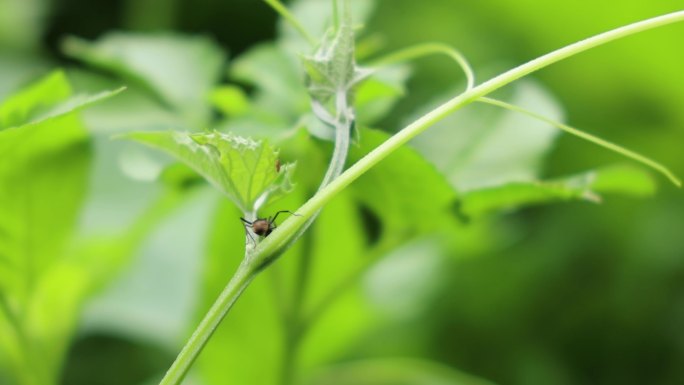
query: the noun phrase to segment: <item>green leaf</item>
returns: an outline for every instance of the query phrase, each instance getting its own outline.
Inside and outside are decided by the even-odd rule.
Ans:
[[[4,50],[0,49],[0,102],[36,78],[36,76],[43,75],[51,70],[49,64],[41,57],[28,53],[23,54],[18,52]]]
[[[87,236],[80,237],[63,264],[78,268],[87,279],[79,294],[79,305],[87,305],[78,312],[82,314],[79,323],[100,331],[133,339],[142,338],[162,345],[180,336],[190,315],[190,299],[176,300],[193,287],[196,280],[195,275],[187,272],[194,271],[201,263],[197,258],[204,250],[204,225],[188,227],[188,223],[201,223],[209,213],[210,201],[217,196],[216,192],[205,189],[193,189],[193,195],[170,186],[162,192],[153,196],[154,200],[130,221],[113,229],[100,230]],[[165,263],[174,266],[163,277],[159,277],[159,265]],[[157,290],[140,292],[136,289],[152,282]],[[59,274],[66,279],[67,270]],[[171,238],[180,242],[168,242]]]
[[[326,32],[329,28],[335,15],[331,1],[308,0],[296,0],[288,2],[288,8],[294,16],[312,36],[324,36]],[[279,27],[279,42],[290,52],[307,52],[311,47],[309,42],[291,25],[285,19],[281,19]],[[350,0],[352,20],[359,25],[363,25],[370,18],[371,14],[377,3],[375,0]]]
[[[459,371],[435,362],[411,359],[400,359],[378,359],[354,362],[337,365],[322,371],[305,384],[309,385],[394,385],[492,385],[493,383]]]
[[[21,350],[12,352],[16,347],[0,344],[0,349],[10,350],[7,354],[19,358],[15,363],[27,368],[15,368],[15,374],[21,371],[35,371],[35,375],[44,383],[50,383],[56,375],[57,365],[63,351],[63,344],[52,346],[53,332],[58,333],[60,338],[66,338],[67,332],[59,325],[53,325],[54,317],[46,317],[33,308],[39,289],[53,267],[63,255],[73,234],[81,205],[86,192],[90,161],[90,148],[85,129],[73,111],[81,105],[74,103],[70,112],[59,107],[65,103],[70,103],[70,87],[62,73],[55,73],[20,92],[0,107],[5,122],[10,122],[13,126],[0,132],[0,144],[3,160],[0,164],[0,282],[0,293],[8,304],[7,314],[0,312],[0,318],[6,317],[20,320],[16,327],[37,341],[28,348],[20,339]],[[44,96],[42,92],[52,92],[59,96]],[[59,108],[59,113],[46,112],[53,108]],[[56,292],[55,295],[71,295],[66,292]],[[19,334],[15,329],[9,334]],[[47,113],[43,119],[37,116]]]
[[[256,86],[256,91],[252,99],[253,104],[258,109],[258,113],[265,114],[273,120],[279,120],[286,128],[308,110],[309,102],[305,88],[301,83],[297,62],[282,49],[274,44],[262,44],[255,47],[232,62],[229,73],[231,79],[250,84]]]
[[[0,1],[0,47],[5,48],[10,48],[14,50],[38,50],[41,45],[42,38],[47,25],[44,20],[49,11],[49,3],[41,1],[21,2],[9,1]]]
[[[74,139],[82,139],[85,135],[85,131],[78,128],[80,123],[71,128],[62,122],[57,124],[66,127],[57,135],[52,135],[54,127],[49,124],[50,120],[69,119],[71,114],[123,92],[124,88],[102,92],[92,95],[83,94],[72,96],[71,88],[63,72],[56,71],[6,100],[0,107],[0,159],[7,159],[13,156],[26,156],[56,149],[72,143]]]
[[[243,135],[275,138],[287,135],[291,128],[303,125],[316,137],[327,140],[334,138],[334,130],[329,126],[317,120],[311,112],[311,99],[301,81],[301,57],[294,56],[291,52],[308,53],[311,48],[306,40],[288,24],[282,24],[281,36],[276,43],[258,45],[232,62],[229,73],[231,79],[255,86],[250,111],[236,119],[228,119],[220,125],[221,130],[234,132]],[[354,106],[357,110],[357,121],[367,125],[382,118],[397,99],[403,95],[403,86],[409,74],[405,67],[395,67],[378,71],[368,80],[358,84],[357,96],[354,100]],[[328,32],[328,41],[319,48],[318,53],[304,58],[305,68],[308,61],[313,67],[312,76],[320,77],[318,68],[325,73],[337,67],[341,77],[350,69],[346,67],[354,63],[353,27],[343,30]],[[316,36],[323,36],[332,16],[332,8],[330,3],[318,1],[302,0],[288,4],[293,14]],[[351,12],[355,21],[361,23],[366,20],[374,5],[374,0],[351,1]],[[357,77],[347,86],[352,86],[363,77],[372,73],[355,68]],[[330,94],[332,83],[322,78],[321,86],[329,88],[325,93]],[[318,61],[317,56],[329,55],[328,59]],[[339,67],[334,66],[333,62],[339,62]],[[337,51],[325,53],[326,49]],[[344,46],[352,51],[343,51]],[[340,89],[347,87],[341,84]]]
[[[211,101],[224,115],[231,116],[238,116],[243,115],[248,112],[250,105],[246,95],[244,91],[238,87],[234,86],[222,86],[213,90],[209,97]]]
[[[650,174],[639,167],[624,165],[617,165],[619,166],[606,167],[599,169],[592,173],[590,171],[590,188],[597,193],[602,194],[620,194],[638,197],[650,196],[656,192],[657,187]]]
[[[310,98],[300,80],[300,71],[296,63],[280,46],[273,44],[262,44],[242,55],[232,62],[230,73],[232,79],[255,86],[256,90],[252,96],[250,107],[245,113],[223,122],[220,126],[221,131],[229,131],[242,135],[276,138],[287,134],[292,127],[300,124],[304,126],[315,136],[328,141],[334,137],[333,129],[319,121],[311,114]],[[404,86],[409,74],[408,68],[399,66],[378,71],[357,87],[354,103],[357,113],[357,120],[365,125],[383,118],[394,104],[404,93]],[[233,106],[241,104],[237,101]]]
[[[55,71],[40,81],[20,91],[4,101],[0,108],[0,130],[19,125],[26,124],[41,113],[69,97],[71,93],[71,88],[66,80],[65,74],[61,71]]]
[[[498,100],[485,97],[478,99],[478,101],[493,105],[530,116],[553,126],[579,138],[583,139],[638,162],[659,172],[668,178],[676,186],[681,187],[682,182],[672,171],[662,164],[645,156],[616,144],[583,131],[572,127],[539,114],[533,111]]]
[[[410,147],[405,146],[396,151],[385,160],[369,170],[351,186],[354,195],[360,203],[373,211],[382,221],[385,234],[403,234],[408,231],[432,231],[444,216],[448,216],[448,209],[455,201],[456,195],[446,178],[422,155]],[[390,137],[387,133],[378,130],[360,129],[361,140],[359,147],[353,146],[350,152],[350,161],[354,162],[364,156]]]
[[[13,96],[0,106],[0,120],[10,127],[0,131],[0,151],[3,160],[0,164],[0,207],[3,214],[0,218],[0,254],[9,262],[2,266],[10,266],[23,272],[16,277],[32,280],[57,256],[71,232],[84,194],[90,156],[85,129],[74,111],[113,95],[119,91],[106,92],[95,96],[70,97],[71,89],[63,73],[58,71]]]
[[[348,1],[344,0],[344,11],[341,23],[337,29],[330,29],[325,35],[322,42],[313,55],[307,55],[302,58],[307,77],[306,82],[309,93],[313,100],[325,106],[331,99],[342,95],[347,96],[353,86],[369,75],[369,71],[362,70],[356,66],[354,52],[354,33]]]
[[[277,149],[264,140],[257,141],[230,134],[224,134],[216,131],[212,133],[194,134],[175,132],[141,132],[122,135],[122,138],[130,139],[163,150],[189,166],[201,175],[228,197],[244,212],[256,212],[265,202],[274,200],[292,189],[292,174],[294,170],[294,164],[280,164]]]
[[[645,196],[653,194],[655,190],[655,185],[649,174],[642,170],[631,166],[613,166],[568,177],[546,181],[512,182],[492,187],[473,190],[464,194],[461,199],[459,210],[467,216],[476,216],[495,211],[516,209],[528,205],[577,200],[582,200],[592,202],[600,202],[602,193],[638,196]]]
[[[415,319],[417,315],[425,314],[443,292],[444,283],[454,278],[444,272],[448,270],[448,259],[452,254],[436,234],[432,233],[407,242],[386,254],[383,258],[368,269],[363,278],[363,285],[367,296],[375,309],[389,319],[405,321]]]
[[[210,118],[210,111],[207,99],[220,77],[226,57],[212,40],[205,37],[176,35],[167,33],[161,34],[108,33],[93,44],[71,36],[64,42],[63,49],[66,54],[96,67],[110,71],[136,84],[146,88],[185,119],[187,124],[194,127],[206,126]]]
[[[301,311],[306,319],[307,333],[299,353],[299,364],[304,373],[339,358],[359,344],[372,328],[377,327],[380,320],[376,311],[369,303],[364,292],[358,283],[359,274],[375,257],[366,240],[363,218],[353,194],[344,193],[329,203],[308,232],[311,262],[309,266],[308,281],[304,289]],[[299,255],[290,256],[290,272],[295,273],[300,266],[301,255],[306,251],[302,250]],[[318,308],[330,295],[340,288],[344,288],[323,308]],[[296,287],[299,274],[290,274],[293,279],[289,286]]]
[[[106,234],[93,235],[82,239],[72,248],[68,261],[82,267],[87,273],[89,285],[85,294],[89,294],[107,284],[124,269],[133,257],[135,251],[145,240],[148,235],[155,229],[157,225],[186,200],[189,186],[170,185],[166,187],[164,191],[131,223],[119,231]]]
[[[337,2],[333,2],[334,27],[325,34],[321,43],[314,54],[301,57],[306,74],[305,81],[311,101],[312,111],[318,120],[326,126],[330,126],[334,130],[329,134],[318,135],[322,138],[337,137],[341,135],[346,138],[354,128],[356,119],[353,107],[354,92],[353,87],[370,75],[371,70],[363,70],[356,66],[354,45],[355,39],[351,15],[351,6],[349,0],[343,0],[342,5],[341,18],[338,14]],[[313,129],[311,133],[315,133],[319,130]],[[339,140],[335,142],[340,145]]]
[[[554,180],[544,181],[539,179],[539,167],[558,133],[549,121],[537,120],[510,110],[493,111],[475,107],[447,118],[414,140],[413,144],[447,176],[453,187],[462,192],[458,210],[467,217],[478,217],[485,213],[514,209],[527,205],[576,200],[599,202],[601,193],[613,193],[636,196],[649,195],[656,188],[649,176],[640,169],[628,167],[612,167]],[[516,105],[524,104],[526,109],[540,111],[551,120],[559,121],[560,109],[545,91],[531,82],[521,82],[512,96]]]
[[[509,111],[498,111],[471,105],[464,110],[443,119],[411,142],[414,147],[435,164],[457,190],[464,191],[485,187],[489,187],[511,182],[538,180],[540,167],[559,132],[552,125]],[[561,120],[561,108],[547,91],[530,81],[524,80],[515,85],[512,98],[513,103],[538,112],[555,120]]]
[[[0,118],[4,129],[0,130],[0,213],[0,295],[3,305],[0,314],[0,334],[7,337],[0,342],[0,356],[10,357],[10,369],[15,377],[25,376],[22,381],[50,384],[56,380],[60,365],[78,313],[76,309],[83,299],[83,289],[90,276],[82,267],[66,263],[66,258],[87,189],[90,170],[91,154],[90,142],[85,128],[76,112],[94,103],[116,94],[120,90],[91,95],[71,96],[71,88],[62,72],[57,71],[7,99],[0,107]]]
[[[82,141],[58,151],[22,161],[15,157],[12,161],[12,167],[0,167],[0,181],[3,187],[0,191],[0,210],[3,214],[0,220],[0,255],[6,259],[0,267],[0,275],[3,279],[2,287],[9,289],[10,286],[21,295],[26,290],[22,284],[39,280],[40,275],[63,253],[67,241],[72,235],[80,206],[85,194],[90,154],[87,142]],[[71,127],[80,127],[68,121],[62,126],[52,122],[52,128],[65,130]]]
[[[368,126],[378,121],[389,113],[399,98],[404,96],[405,92],[405,84],[409,77],[411,72],[407,66],[394,66],[380,69],[376,71],[366,80],[357,86],[355,94],[355,104],[357,120]]]

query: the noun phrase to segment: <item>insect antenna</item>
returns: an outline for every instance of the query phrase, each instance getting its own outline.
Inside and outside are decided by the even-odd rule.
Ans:
[[[272,223],[275,221],[279,214],[284,213],[288,213],[295,216],[301,216],[301,215],[294,213],[288,210],[283,210],[279,211],[274,215],[272,219],[269,220],[270,223]]]

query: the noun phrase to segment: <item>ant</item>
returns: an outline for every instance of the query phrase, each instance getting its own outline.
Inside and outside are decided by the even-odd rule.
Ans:
[[[240,219],[245,227],[246,234],[250,237],[251,241],[255,243],[254,239],[248,230],[248,227],[251,227],[253,233],[261,237],[267,237],[278,226],[274,223],[276,219],[280,213],[288,213],[292,215],[301,216],[288,210],[281,210],[276,213],[273,217],[263,218],[258,218],[251,222],[241,217]]]

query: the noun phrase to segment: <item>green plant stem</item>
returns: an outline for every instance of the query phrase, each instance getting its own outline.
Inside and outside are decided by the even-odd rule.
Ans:
[[[284,5],[280,1],[276,0],[264,0],[267,4],[273,8],[278,14],[290,23],[311,46],[317,46],[317,40],[311,35],[308,32],[304,27]]]
[[[329,184],[341,174],[344,169],[350,144],[350,136],[353,122],[341,121],[343,122],[336,122],[335,129],[335,138],[333,154],[330,161],[329,166],[319,188],[319,191]]]
[[[260,266],[266,266],[281,254],[288,245],[293,235],[309,218],[347,186],[401,146],[437,122],[461,108],[488,94],[540,69],[595,47],[644,31],[684,20],[684,10],[630,24],[586,39],[551,52],[505,72],[449,100],[410,124],[366,155],[313,197],[297,210],[299,216],[289,218],[275,231],[259,245],[255,251],[255,258]]]
[[[202,350],[209,340],[211,336],[241,294],[253,279],[256,275],[256,271],[252,268],[251,259],[245,258],[228,284],[224,289],[195,330],[161,381],[159,385],[179,385]]]
[[[476,101],[496,106],[527,115],[552,125],[566,132],[610,150],[641,163],[659,172],[669,179],[676,186],[681,187],[682,182],[673,172],[663,165],[649,158],[611,142],[556,121],[521,107],[495,99],[483,97]]]
[[[350,145],[350,138],[351,132],[354,122],[353,117],[348,115],[348,102],[346,92],[339,92],[337,96],[340,100],[337,104],[344,113],[338,113],[335,118],[317,115],[320,120],[331,125],[335,131],[335,142],[333,152],[325,175],[317,191],[317,194],[343,173]],[[320,209],[308,217],[306,221],[296,232],[289,242],[290,245],[300,238],[313,223],[322,210]],[[298,280],[306,280],[307,276],[299,276]],[[308,273],[308,269],[300,269],[300,272]]]
[[[472,89],[475,84],[475,76],[471,66],[463,54],[454,48],[448,45],[440,43],[425,43],[406,48],[389,54],[378,59],[371,61],[366,64],[372,67],[378,67],[391,65],[413,60],[435,54],[442,54],[446,55],[455,61],[463,71],[466,78],[466,90]]]
[[[684,20],[684,11],[679,11],[628,25],[603,33],[564,47],[514,68],[453,98],[420,118],[403,129],[366,155],[329,184],[322,189],[297,210],[298,216],[292,216],[285,221],[272,233],[259,244],[249,258],[245,260],[193,334],[159,385],[179,385],[185,375],[201,350],[207,342],[222,319],[257,272],[266,267],[285,251],[302,227],[328,202],[342,190],[372,167],[408,141],[448,115],[486,95],[529,74],[562,60],[587,50],[633,34]]]

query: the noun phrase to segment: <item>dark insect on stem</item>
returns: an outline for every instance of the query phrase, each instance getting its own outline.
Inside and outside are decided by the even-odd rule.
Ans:
[[[276,159],[275,168],[276,168],[276,172],[279,173],[281,169],[281,163],[280,159]]]
[[[250,227],[253,233],[260,237],[266,237],[278,226],[274,223],[279,214],[284,213],[288,213],[292,215],[301,216],[288,210],[281,210],[276,213],[273,217],[263,218],[258,218],[251,222],[241,217],[240,219],[245,227],[245,231],[254,244],[256,243],[249,230]]]

